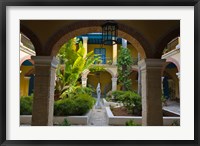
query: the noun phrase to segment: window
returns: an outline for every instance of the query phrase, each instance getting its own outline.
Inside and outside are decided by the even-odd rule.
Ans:
[[[102,61],[101,64],[106,64],[106,49],[104,48],[95,48],[94,50],[94,54],[96,54],[100,55]]]

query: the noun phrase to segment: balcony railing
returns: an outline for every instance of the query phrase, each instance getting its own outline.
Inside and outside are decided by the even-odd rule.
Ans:
[[[25,35],[21,34],[21,41],[23,45],[30,49],[34,51],[35,49],[32,43],[29,38],[28,39]]]
[[[106,57],[104,58],[99,61],[94,63],[94,64],[107,65],[112,65],[113,63],[113,59],[110,57]],[[132,62],[133,64],[131,65],[138,65],[138,58],[136,57],[132,57]]]
[[[172,40],[172,41],[168,43],[166,48],[164,49],[163,54],[167,53],[175,49],[176,49],[176,47],[179,43],[179,37],[176,38]]]
[[[105,64],[112,65],[113,61],[111,57],[105,57],[101,59],[100,60],[95,62],[94,64],[101,64],[101,65]]]

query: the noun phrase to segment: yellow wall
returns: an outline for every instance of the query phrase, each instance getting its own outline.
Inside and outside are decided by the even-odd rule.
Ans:
[[[113,55],[112,57],[113,51],[113,46],[105,45],[104,44],[103,48],[106,48],[106,57],[111,59],[112,61]],[[132,57],[137,58],[138,57],[138,53],[136,49],[137,48],[135,48],[130,44],[129,43],[127,47],[130,49],[131,55]],[[99,44],[88,44],[88,46],[86,47],[88,47],[87,51],[90,52],[90,51],[94,51],[95,48],[101,48],[101,45]],[[117,46],[117,54],[119,54],[121,45],[119,43]]]
[[[112,86],[111,75],[109,73],[105,71],[106,72],[100,72],[100,81],[101,93],[104,94],[105,94],[104,91],[105,87],[109,85],[109,83],[111,87]],[[87,83],[88,84],[92,85],[96,90],[96,88],[99,80],[98,77],[93,73],[89,73],[87,77],[88,78]]]
[[[103,46],[102,47],[103,48],[107,49],[106,50],[106,57],[112,59],[112,56],[113,50],[112,46],[106,45]],[[100,44],[88,44],[88,52],[93,51],[94,51],[95,48],[101,48],[101,44],[100,46]]]
[[[25,78],[24,77],[25,74],[33,68],[32,66],[24,66],[22,65],[20,69],[21,73],[20,74],[20,97],[23,96],[28,96],[29,84],[29,79]]]

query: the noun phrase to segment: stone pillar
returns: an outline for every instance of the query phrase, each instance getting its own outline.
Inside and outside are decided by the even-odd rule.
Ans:
[[[112,91],[116,91],[117,89],[117,77],[113,77],[112,80]]]
[[[178,78],[178,87],[179,85],[178,90],[178,97],[180,100],[180,72],[176,73],[176,74]]]
[[[123,48],[127,48],[127,40],[122,38],[122,46]]]
[[[58,62],[55,57],[49,56],[33,56],[31,57],[34,61],[35,76],[34,91],[33,105],[32,116],[32,126],[52,126],[53,124],[53,118],[54,100],[54,96],[55,76],[55,70],[58,63]]]
[[[86,87],[87,85],[87,78],[86,77],[82,77],[82,87]]]
[[[165,60],[161,59],[144,59],[138,62],[141,69],[141,73],[142,89],[142,125],[147,126],[162,126],[163,124],[162,106],[161,99],[161,71]]]
[[[161,77],[161,94],[164,94],[163,87],[163,81],[165,77]]]
[[[138,93],[141,97],[141,70],[139,64],[138,67]],[[138,52],[138,63],[140,60],[140,54]]]
[[[117,63],[117,44],[113,44],[113,65],[116,65]]]
[[[82,37],[83,41],[83,46],[85,50],[84,58],[87,54],[87,47],[88,37]]]

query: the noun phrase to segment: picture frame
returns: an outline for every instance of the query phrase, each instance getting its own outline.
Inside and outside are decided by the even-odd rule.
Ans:
[[[198,50],[200,46],[199,41],[200,43],[200,28],[199,30],[200,22],[200,4],[199,0],[172,0],[174,1],[168,0],[122,0],[124,1],[117,0],[113,1],[99,0],[94,1],[90,0],[2,0],[0,3],[0,8],[2,13],[0,13],[0,28],[1,26],[0,32],[1,36],[0,43],[0,56],[1,62],[0,60],[1,65],[0,66],[1,70],[0,75],[0,87],[1,85],[0,92],[0,144],[8,146],[11,145],[43,145],[41,146],[50,145],[94,145],[142,145],[140,146],[149,145],[159,145],[164,146],[169,145],[186,146],[199,145],[200,141],[199,130],[200,130],[199,121],[199,107],[200,103],[198,98],[199,94],[198,85],[199,87],[199,79],[198,75],[199,71],[199,62],[198,55],[200,55]],[[194,40],[194,50],[195,54],[194,63],[195,67],[194,76],[195,77],[194,90],[195,97],[194,98],[194,119],[195,123],[194,134],[194,140],[144,140],[146,141],[138,140],[120,140],[116,141],[110,140],[75,140],[77,141],[69,140],[60,140],[62,141],[56,140],[7,140],[6,137],[7,132],[6,131],[7,126],[6,115],[6,109],[7,111],[6,102],[6,79],[7,75],[6,70],[6,14],[6,6],[193,6],[194,8]]]

